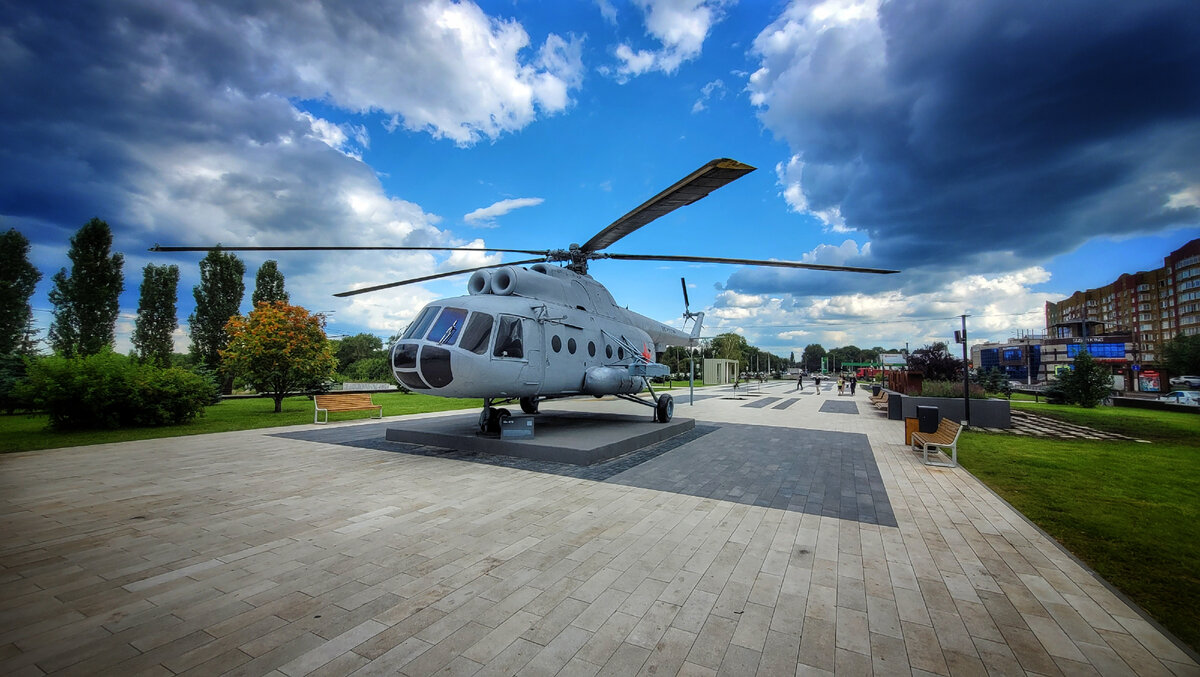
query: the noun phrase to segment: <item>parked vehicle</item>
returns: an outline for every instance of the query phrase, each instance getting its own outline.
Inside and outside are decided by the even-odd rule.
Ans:
[[[1200,388],[1200,376],[1194,375],[1184,375],[1182,376],[1174,377],[1169,380],[1169,382],[1172,387],[1185,388]]]
[[[1177,404],[1200,406],[1200,390],[1176,390],[1160,397],[1159,400],[1166,401]]]

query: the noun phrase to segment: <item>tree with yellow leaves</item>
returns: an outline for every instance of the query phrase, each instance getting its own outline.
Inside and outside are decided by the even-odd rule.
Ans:
[[[259,392],[270,394],[274,400],[276,413],[281,412],[283,398],[290,393],[318,390],[335,374],[336,362],[324,331],[324,316],[311,314],[304,308],[276,301],[258,303],[249,316],[233,316],[224,327],[229,339],[227,347],[221,351],[222,369],[231,375],[240,377]]]

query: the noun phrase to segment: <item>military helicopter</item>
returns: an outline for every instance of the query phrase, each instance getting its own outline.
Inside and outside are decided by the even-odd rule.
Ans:
[[[602,251],[620,239],[673,210],[693,203],[756,168],[724,157],[710,161],[600,231],[582,245],[572,244],[566,249],[536,250],[453,247],[359,246],[221,246],[215,247],[153,246],[152,252],[206,251],[477,251],[529,254],[537,258],[447,272],[341,292],[333,296],[346,297],[470,272],[466,295],[434,301],[425,306],[390,349],[391,365],[397,381],[412,390],[445,397],[483,398],[485,404],[478,420],[481,433],[496,434],[509,410],[496,406],[517,403],[527,414],[536,414],[541,401],[582,395],[613,396],[653,408],[655,421],[668,422],[673,416],[673,400],[669,394],[655,395],[649,379],[670,373],[668,367],[655,361],[668,346],[697,344],[704,314],[689,311],[684,283],[685,322],[695,322],[689,334],[619,306],[607,289],[588,274],[588,262],[599,259],[717,263],[883,274],[899,271],[783,261],[676,255],[619,254]],[[645,388],[648,398],[638,396]]]

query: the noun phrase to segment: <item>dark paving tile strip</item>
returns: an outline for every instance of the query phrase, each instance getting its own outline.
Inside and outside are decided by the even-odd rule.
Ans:
[[[785,409],[789,407],[795,403],[800,400],[797,398],[791,398],[783,401],[773,406],[772,409]]]
[[[768,405],[778,401],[782,398],[778,397],[765,397],[764,399],[748,402],[740,406],[754,408],[764,408]]]
[[[859,413],[856,402],[850,401],[845,401],[830,400],[823,402],[819,410],[823,413],[854,414]]]
[[[384,441],[386,423],[281,433],[277,437],[457,460],[658,490],[890,526],[897,523],[867,438],[864,434],[737,424],[697,425],[692,431],[606,462],[587,467]]]

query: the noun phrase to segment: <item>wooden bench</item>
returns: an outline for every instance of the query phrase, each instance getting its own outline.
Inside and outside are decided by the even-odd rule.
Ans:
[[[314,396],[315,409],[314,418],[314,423],[327,423],[329,412],[340,412],[378,409],[378,415],[370,418],[382,418],[382,405],[373,404],[371,393],[331,393],[329,394],[319,394]],[[320,422],[319,417],[321,412],[325,412],[325,420]]]
[[[873,396],[869,399],[876,409],[887,410],[889,406],[889,401],[891,393],[888,391],[881,389],[878,396]]]
[[[912,450],[923,453],[923,462],[927,465],[943,467],[957,467],[957,440],[963,428],[959,423],[943,418],[939,423],[937,431],[930,433],[915,432],[912,436]],[[929,461],[929,451],[948,453],[951,457],[951,462],[947,463],[943,462]]]

